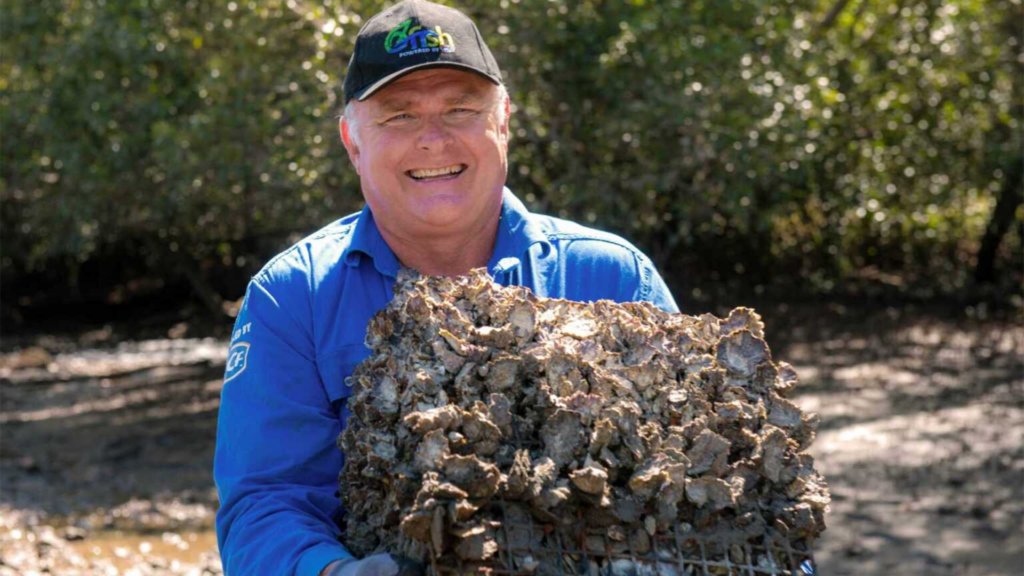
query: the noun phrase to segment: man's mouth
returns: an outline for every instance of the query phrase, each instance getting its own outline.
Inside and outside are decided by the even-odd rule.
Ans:
[[[468,167],[464,164],[454,164],[449,166],[437,168],[433,168],[417,169],[406,171],[406,174],[415,180],[423,182],[455,178]]]

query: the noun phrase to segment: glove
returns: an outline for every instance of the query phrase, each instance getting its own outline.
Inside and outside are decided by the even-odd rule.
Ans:
[[[423,571],[420,565],[407,559],[398,557],[388,554],[380,554],[367,557],[361,560],[351,558],[330,564],[320,576],[422,576]]]

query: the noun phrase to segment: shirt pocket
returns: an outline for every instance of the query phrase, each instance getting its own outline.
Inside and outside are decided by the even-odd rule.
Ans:
[[[347,380],[354,370],[356,366],[369,356],[370,350],[362,344],[352,344],[322,355],[317,358],[317,365],[328,397],[332,405],[340,406],[353,392],[353,388]]]

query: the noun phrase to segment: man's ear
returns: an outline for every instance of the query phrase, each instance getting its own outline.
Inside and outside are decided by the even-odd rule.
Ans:
[[[359,173],[359,161],[360,150],[352,132],[352,127],[343,115],[339,120],[339,131],[343,144],[358,175]]]

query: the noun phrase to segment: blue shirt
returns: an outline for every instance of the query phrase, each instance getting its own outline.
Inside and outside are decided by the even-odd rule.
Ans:
[[[352,391],[344,380],[370,352],[364,343],[368,320],[389,303],[400,263],[381,235],[368,208],[331,224],[275,257],[251,280],[232,335],[220,407],[214,470],[220,503],[215,523],[225,573],[234,576],[262,574],[316,576],[330,561],[351,556],[338,541],[341,506],[335,491],[344,457],[335,443],[350,414],[345,401]],[[649,301],[667,311],[679,311],[669,291],[648,258],[622,238],[552,217],[532,214],[506,188],[495,247],[487,269],[499,284],[525,286],[540,296],[580,300]]]

